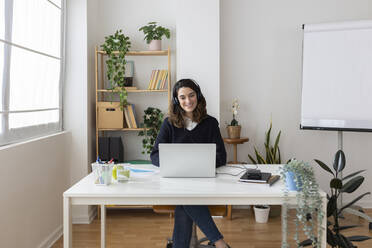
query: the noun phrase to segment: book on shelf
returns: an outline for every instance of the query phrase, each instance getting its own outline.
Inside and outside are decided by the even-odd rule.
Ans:
[[[139,127],[139,123],[137,121],[136,116],[135,105],[133,104],[131,104],[132,109],[135,122],[135,123],[137,127],[138,129]]]
[[[124,124],[126,124],[127,129],[128,128],[132,128],[129,115],[127,108],[127,107],[127,106],[123,108],[125,109],[123,109],[125,121]]]
[[[132,108],[133,105],[127,105],[126,107],[128,111],[130,119],[131,125],[133,128],[137,128],[137,126],[133,110],[133,106]]]
[[[153,70],[151,74],[150,81],[148,87],[149,90],[160,90],[165,88],[168,75],[168,70]]]

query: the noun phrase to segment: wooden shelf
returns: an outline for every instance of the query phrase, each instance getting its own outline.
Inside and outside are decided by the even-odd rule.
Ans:
[[[127,89],[127,92],[134,93],[152,92],[168,92],[168,89],[156,90],[139,89],[133,90],[129,89],[128,91]],[[102,93],[106,92],[111,93],[113,92],[112,90],[102,89],[98,89],[97,92],[104,92]],[[115,90],[114,92],[115,93]]]
[[[166,56],[168,55],[168,51],[166,50],[163,50],[159,51],[130,51],[126,53],[126,56]],[[99,50],[98,53],[101,54],[106,55],[106,52],[101,50]],[[117,51],[112,52],[115,54],[116,54],[120,53]]]
[[[143,128],[98,128],[98,131],[142,131],[146,129]]]

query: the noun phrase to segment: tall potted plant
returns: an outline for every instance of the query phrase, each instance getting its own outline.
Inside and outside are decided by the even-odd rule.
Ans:
[[[360,170],[352,173],[344,177],[340,177],[341,173],[344,169],[346,164],[345,154],[341,149],[335,154],[333,166],[333,170],[320,160],[315,159],[315,162],[323,169],[332,176],[329,184],[330,186],[330,195],[327,195],[328,200],[327,209],[327,216],[328,220],[327,229],[327,243],[334,248],[351,248],[355,247],[352,242],[359,242],[370,239],[372,237],[364,236],[352,236],[346,237],[340,232],[346,229],[358,227],[355,225],[351,225],[341,226],[339,221],[340,217],[345,209],[350,207],[365,196],[371,193],[367,192],[357,197],[348,203],[342,206],[340,206],[338,202],[340,197],[345,193],[349,194],[354,192],[360,187],[364,180],[364,176],[358,175],[366,170]]]
[[[228,137],[232,139],[236,139],[240,138],[241,128],[236,118],[238,113],[239,106],[238,99],[234,99],[232,103],[232,107],[231,108],[233,117],[231,122],[230,125],[227,126],[227,129]]]
[[[144,40],[146,40],[147,44],[149,44],[149,50],[161,50],[161,40],[163,36],[164,36],[169,39],[170,37],[170,30],[164,27],[160,26],[157,25],[157,22],[150,22],[146,25],[140,28],[139,31],[143,31],[145,35]]]
[[[126,54],[131,46],[131,42],[129,41],[129,37],[125,36],[120,28],[120,30],[115,31],[114,35],[110,35],[105,38],[105,42],[100,46],[106,53],[108,57],[106,60],[107,70],[107,78],[110,84],[110,90],[112,90],[112,93],[119,93],[120,101],[120,106],[122,110],[127,103],[127,92],[125,89],[125,78],[124,80],[125,72],[125,66],[126,62],[125,58]]]
[[[155,141],[160,130],[161,125],[163,121],[164,115],[161,111],[160,109],[156,108],[148,107],[144,112],[144,117],[143,115],[144,122],[140,124],[140,127],[145,129],[144,130],[139,132],[139,136],[144,136],[143,140],[142,141],[143,149],[142,154],[150,154],[152,150],[155,143]]]

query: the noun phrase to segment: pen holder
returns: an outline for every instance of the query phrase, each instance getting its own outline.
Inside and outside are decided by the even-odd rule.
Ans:
[[[112,173],[113,165],[111,164],[106,164],[92,163],[91,166],[92,166],[92,170],[94,174],[95,180],[95,184],[98,185],[107,185],[111,184],[112,177]]]

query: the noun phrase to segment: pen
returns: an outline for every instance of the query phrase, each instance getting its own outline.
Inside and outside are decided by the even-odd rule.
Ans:
[[[280,176],[278,175],[274,175],[276,176],[272,176],[269,181],[268,184],[269,182],[269,186],[271,186],[280,179]]]

